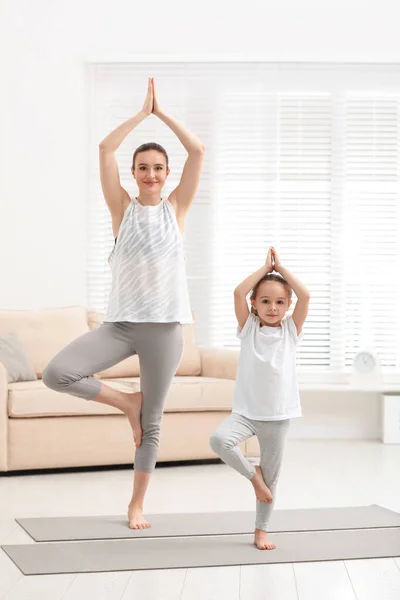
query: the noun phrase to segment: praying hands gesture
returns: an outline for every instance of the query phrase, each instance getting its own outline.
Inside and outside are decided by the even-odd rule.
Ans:
[[[157,117],[161,112],[160,105],[158,99],[158,97],[155,86],[154,77],[149,77],[148,80],[147,93],[142,110],[142,112],[146,114],[146,116],[153,114]]]
[[[273,272],[274,268],[273,262],[272,247],[270,247],[267,254],[265,265],[266,270],[266,274]]]
[[[275,248],[271,246],[270,250],[273,264],[273,270],[279,273],[280,273],[283,266],[281,262],[280,258]]]

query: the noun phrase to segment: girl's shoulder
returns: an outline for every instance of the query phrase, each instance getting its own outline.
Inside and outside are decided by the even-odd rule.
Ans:
[[[247,319],[242,329],[238,325],[237,330],[237,337],[241,340],[247,337],[250,332],[259,329],[260,323],[259,317],[250,311]]]
[[[297,344],[301,340],[303,336],[303,332],[301,330],[300,334],[297,334],[297,328],[294,322],[292,314],[291,315],[285,316],[282,320],[282,327],[287,331],[290,338]]]

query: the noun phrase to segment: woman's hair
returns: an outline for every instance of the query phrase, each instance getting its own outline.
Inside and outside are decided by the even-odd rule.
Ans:
[[[154,142],[149,142],[151,143],[146,143],[139,146],[135,151],[133,155],[132,166],[133,169],[135,169],[135,162],[137,154],[151,150],[155,150],[161,153],[165,156],[167,170],[169,165],[169,160],[168,155],[165,149],[159,144]]]
[[[285,288],[288,293],[288,299],[291,300],[292,296],[292,289],[288,283],[281,275],[273,273],[269,273],[260,279],[254,287],[252,291],[250,299],[253,300],[256,298],[258,290],[260,284],[266,281],[275,281],[281,283]],[[257,311],[251,305],[251,311],[253,314],[257,314]]]

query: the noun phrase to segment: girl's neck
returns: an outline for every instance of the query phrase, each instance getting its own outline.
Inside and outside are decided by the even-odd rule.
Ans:
[[[282,321],[277,322],[279,323],[274,324],[264,323],[260,318],[260,327],[264,327],[265,326],[273,328],[279,328],[281,325]]]

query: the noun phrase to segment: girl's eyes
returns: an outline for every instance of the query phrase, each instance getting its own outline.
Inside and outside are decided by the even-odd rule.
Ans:
[[[265,304],[269,302],[269,301],[265,299],[261,302]],[[277,301],[279,302],[277,303],[282,305],[283,303],[284,302],[280,300],[281,301]]]

